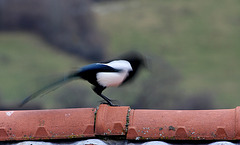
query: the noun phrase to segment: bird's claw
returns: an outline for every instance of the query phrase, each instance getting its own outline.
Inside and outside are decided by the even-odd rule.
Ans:
[[[116,106],[115,107],[120,105],[116,104],[112,104],[112,103],[108,105],[112,106]]]
[[[101,103],[99,104],[106,104],[110,106],[120,106],[116,104],[114,104],[111,102],[109,102],[109,103],[104,100],[103,100],[99,102]]]

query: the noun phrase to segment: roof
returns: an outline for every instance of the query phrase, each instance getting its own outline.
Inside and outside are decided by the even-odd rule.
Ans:
[[[88,139],[96,139],[93,141],[102,141],[97,139],[107,138],[107,142],[112,141],[116,142],[117,141],[127,143],[153,143],[151,141],[162,141],[170,143],[178,142],[182,141],[187,142],[199,142],[208,144],[215,140],[222,140],[236,142],[240,137],[240,106],[233,109],[203,110],[156,110],[132,109],[128,106],[122,106],[114,107],[103,104],[96,108],[57,109],[47,110],[40,110],[0,111],[0,141],[6,141],[10,142],[15,141],[29,141],[44,140],[49,142],[58,140],[62,140],[70,142],[78,140],[89,141]]]
[[[150,141],[138,142],[134,142],[126,140],[109,140],[91,139],[86,139],[88,140],[74,141],[62,141],[58,142],[42,141],[25,141],[17,143],[8,143],[6,144],[17,145],[60,145],[64,144],[73,145],[168,145],[187,144],[193,144],[212,145],[235,145],[239,144],[239,142],[235,142],[235,143],[228,141],[222,141],[204,142],[182,142],[180,141],[172,143],[161,141]],[[6,145],[5,142],[4,144]]]

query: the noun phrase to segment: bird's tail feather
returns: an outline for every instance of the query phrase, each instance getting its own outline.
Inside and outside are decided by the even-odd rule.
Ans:
[[[19,106],[21,107],[33,99],[39,96],[44,96],[44,95],[53,91],[60,87],[61,85],[69,82],[74,79],[76,79],[76,75],[75,74],[71,74],[73,75],[70,75],[49,85],[41,89],[29,96],[23,100]]]

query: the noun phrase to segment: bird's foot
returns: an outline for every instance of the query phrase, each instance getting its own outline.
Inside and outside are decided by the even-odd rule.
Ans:
[[[110,106],[120,106],[118,104],[114,104],[111,102],[107,102],[104,100],[100,101],[99,100],[100,104],[108,104]],[[116,102],[117,102],[119,101],[113,100],[111,101]]]
[[[112,103],[107,105],[111,106],[115,106],[115,107],[120,105],[116,104],[114,104]]]

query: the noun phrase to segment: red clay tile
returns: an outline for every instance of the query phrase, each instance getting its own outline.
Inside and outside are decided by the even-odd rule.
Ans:
[[[184,126],[179,126],[177,130],[176,131],[175,136],[176,134],[176,138],[181,139],[186,139],[188,137],[186,129]]]
[[[143,139],[141,140],[150,139],[173,139],[196,140],[204,139],[206,140],[219,139],[217,140],[235,139],[239,139],[239,128],[239,119],[240,121],[239,114],[240,114],[239,107],[235,109],[209,110],[131,110],[129,118],[129,126],[127,135],[127,139]]]
[[[94,130],[94,117],[95,109],[91,108],[83,108],[81,109],[66,109],[46,110],[42,110],[20,111],[0,111],[0,141],[11,140],[27,140],[48,139],[54,139],[77,138],[95,137]]]
[[[240,140],[240,106],[239,106],[235,108],[235,121],[234,121],[236,126],[235,129],[236,138],[234,139]]]
[[[125,135],[126,133],[126,122],[128,111],[130,108],[127,106],[112,107],[104,104],[103,104],[101,105],[100,105],[98,110],[97,113],[95,125],[95,131],[96,135]]]
[[[114,136],[125,137],[130,140],[146,140],[150,139],[159,140],[167,139],[188,140],[240,140],[240,107],[233,109],[211,110],[132,110],[127,106],[113,107],[106,105],[100,105],[96,114],[96,109],[92,108],[72,109],[41,110],[21,111],[0,111],[0,141],[21,140],[57,139],[78,138],[84,138],[95,137],[95,135],[107,136],[109,137]]]

